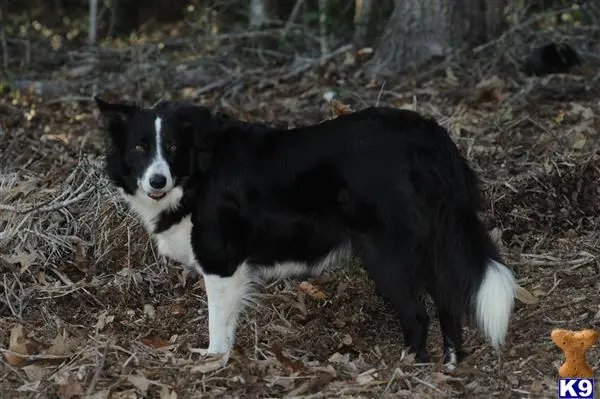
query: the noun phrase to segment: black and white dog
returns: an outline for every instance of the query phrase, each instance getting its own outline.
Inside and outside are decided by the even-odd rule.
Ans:
[[[453,370],[463,357],[462,342],[463,315],[472,315],[495,349],[503,344],[513,308],[516,283],[478,217],[483,202],[476,176],[444,128],[414,112],[381,107],[370,108],[310,126],[284,130],[258,124],[246,123],[189,103],[164,101],[150,109],[119,103],[113,104],[95,99],[106,121],[111,145],[106,158],[106,172],[150,232],[162,254],[195,269],[204,276],[208,304],[209,346],[200,352],[211,355],[229,354],[234,341],[237,321],[243,304],[250,298],[252,283],[267,278],[317,274],[330,264],[351,256],[358,257],[376,284],[377,292],[397,310],[406,346],[421,363],[430,360],[426,346],[429,318],[421,298],[427,292],[436,304],[443,337],[444,364]]]

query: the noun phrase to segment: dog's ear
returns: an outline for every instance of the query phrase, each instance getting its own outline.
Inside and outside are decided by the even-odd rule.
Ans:
[[[124,134],[124,130],[134,114],[140,108],[136,106],[122,103],[110,103],[105,101],[96,95],[94,99],[104,119],[108,122],[107,131],[114,142],[119,142],[122,138]]]
[[[207,108],[194,105],[187,105],[178,108],[175,112],[181,128],[185,135],[189,135],[191,144],[190,148],[190,152],[193,168],[197,171],[206,172],[209,168],[214,150],[214,145],[218,134],[216,121],[211,111]]]

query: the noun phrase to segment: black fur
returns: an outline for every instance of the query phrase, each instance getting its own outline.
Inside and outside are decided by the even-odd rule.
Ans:
[[[453,349],[462,358],[462,317],[470,311],[473,298],[481,284],[488,260],[502,260],[477,215],[483,204],[477,177],[445,130],[436,123],[413,112],[382,107],[369,108],[312,126],[286,130],[242,122],[192,105],[167,102],[158,105],[155,110],[136,110],[138,115],[130,119],[129,128],[135,138],[135,125],[153,112],[163,115],[165,125],[190,153],[178,153],[177,173],[186,193],[178,209],[162,213],[156,231],[163,231],[190,213],[193,221],[192,242],[194,253],[204,273],[230,277],[242,262],[263,266],[288,261],[315,264],[335,248],[348,243],[375,282],[378,293],[390,303],[398,313],[403,330],[405,344],[422,362],[429,359],[426,343],[429,319],[421,299],[424,292],[429,293],[436,304],[443,334],[445,358]],[[132,184],[127,172],[131,160],[126,156],[128,145],[122,138],[114,141],[124,146],[109,153],[106,170],[116,184],[128,188]]]
[[[566,73],[573,67],[581,64],[581,59],[575,50],[570,46],[566,44],[561,44],[552,43],[536,48],[526,60],[523,66],[523,71],[530,76],[543,76],[551,74]]]

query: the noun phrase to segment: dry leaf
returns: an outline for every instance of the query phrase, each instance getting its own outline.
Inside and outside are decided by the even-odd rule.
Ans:
[[[102,311],[98,317],[98,320],[95,326],[95,327],[97,331],[101,331],[109,324],[113,321],[114,321],[114,315],[108,315],[106,311]]]
[[[324,300],[328,298],[328,296],[321,290],[312,284],[307,281],[304,281],[299,284],[298,288],[307,294],[312,298],[316,300]]]
[[[530,293],[525,289],[519,285],[517,285],[516,288],[515,297],[520,301],[525,304],[526,304],[530,305],[539,303],[539,299],[535,296]]]
[[[586,107],[580,104],[574,103],[571,104],[572,109],[568,112],[569,115],[576,116],[581,116],[582,119],[587,120],[593,119],[595,115],[593,110],[589,107]]]
[[[163,339],[151,337],[146,337],[148,338],[142,338],[141,341],[144,345],[154,348],[162,348],[167,347],[169,346],[169,342]]]
[[[146,394],[150,384],[150,382],[145,376],[139,375],[128,375],[127,378],[128,382],[132,384],[142,395]]]
[[[86,399],[114,399],[114,396],[108,396],[110,395],[110,391],[108,390],[101,390],[90,395],[86,395],[85,398]]]
[[[170,388],[166,386],[162,386],[160,393],[160,399],[176,399],[178,398],[177,394],[175,390],[171,390]]]
[[[342,342],[342,344],[346,346],[350,346],[351,345],[353,341],[351,336],[348,334],[347,334],[343,337]]]
[[[299,316],[303,319],[305,319],[308,314],[305,301],[305,295],[301,290],[296,297],[298,301],[292,301],[291,307],[299,311]]]
[[[20,273],[25,272],[28,268],[34,264],[37,258],[37,253],[35,252],[28,253],[19,251],[17,254],[9,256],[7,255],[2,256],[3,260],[13,265],[20,265]]]
[[[404,350],[402,351],[401,360],[401,364],[414,364],[415,362],[416,354],[414,353],[409,353]]]
[[[461,137],[461,134],[464,127],[462,123],[458,122],[453,122],[450,127],[450,130],[453,136],[457,137]]]
[[[68,347],[66,342],[66,338],[63,334],[59,333],[52,342],[50,347],[43,352],[47,354],[59,356],[65,355],[68,351]]]
[[[144,314],[148,316],[148,318],[152,320],[153,319],[155,318],[156,313],[154,308],[153,305],[149,304],[145,304],[143,308],[143,310]]]
[[[117,392],[113,392],[110,397],[112,399],[137,399],[138,397],[137,390],[135,389],[130,389],[126,390]]]
[[[353,113],[354,111],[348,106],[337,100],[333,99],[332,98],[329,102],[331,107],[332,112],[337,116]]]
[[[24,328],[21,324],[17,324],[11,331],[9,343],[9,351],[24,355],[31,355],[39,353],[39,347],[35,342],[26,337]],[[4,355],[9,364],[13,366],[18,366],[24,362],[27,358],[6,352],[4,352]]]
[[[270,383],[282,389],[287,392],[291,391],[296,385],[296,380],[293,378],[281,378],[278,376],[275,376],[271,377],[273,381],[271,382]]]
[[[191,367],[190,372],[193,373],[203,373],[201,374],[212,372],[224,367],[227,363],[229,359],[230,354],[228,353],[221,357],[215,358],[210,358],[202,362],[201,364]]]
[[[370,383],[374,381],[375,379],[376,378],[372,375],[376,372],[376,368],[372,368],[356,376],[355,380],[358,385],[365,385]]]
[[[432,372],[430,375],[429,382],[433,383],[435,385],[446,382],[454,377],[441,372]]]
[[[184,99],[195,98],[196,88],[188,87],[186,87],[182,89],[181,88],[180,93],[181,95]]]
[[[585,135],[583,133],[579,132],[575,132],[573,136],[572,145],[573,149],[580,150],[585,146],[587,139]]]
[[[297,372],[305,369],[304,365],[300,363],[289,358],[283,353],[281,345],[277,344],[271,345],[271,350],[275,356],[278,361],[287,369],[292,372]]]
[[[333,378],[329,373],[319,373],[309,380],[301,383],[298,387],[291,391],[289,391],[286,397],[296,397],[301,395],[309,391],[317,392],[321,390],[325,386],[330,383]]]
[[[175,316],[182,316],[186,314],[186,308],[184,304],[184,303],[178,301],[173,304],[170,309],[171,314]]]
[[[492,78],[482,80],[476,85],[476,89],[486,89],[497,88],[501,89],[505,87],[506,85],[505,81],[498,77],[498,76],[495,75],[491,77]]]
[[[79,381],[74,373],[66,373],[59,376],[56,381],[59,386],[58,390],[58,394],[61,399],[69,399],[74,397],[83,395],[83,390]]]
[[[69,140],[66,134],[46,134],[42,136],[42,138],[46,138],[47,140],[61,142],[64,144],[69,144]]]
[[[38,381],[42,379],[48,374],[50,370],[47,369],[40,366],[36,364],[31,364],[29,365],[23,366],[22,369],[25,373],[31,382],[32,381]]]
[[[458,80],[451,67],[447,67],[446,70],[446,81],[454,85],[458,84]]]
[[[338,296],[338,297],[344,293],[347,289],[349,285],[348,284],[347,282],[341,282],[337,287],[336,292],[336,296]]]
[[[381,82],[375,79],[373,79],[364,87],[368,89],[373,88],[377,88],[381,86]]]
[[[350,362],[350,356],[351,355],[347,354],[342,355],[341,353],[337,352],[336,352],[327,360],[331,363],[338,364],[345,364]]]

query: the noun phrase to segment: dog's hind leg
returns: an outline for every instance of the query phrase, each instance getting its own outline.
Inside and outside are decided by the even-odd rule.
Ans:
[[[443,339],[443,363],[446,370],[451,371],[455,369],[457,365],[461,362],[465,355],[462,348],[462,314],[456,314],[441,300],[434,297],[438,311],[438,315]]]
[[[401,295],[398,291],[387,296],[399,315],[402,328],[405,345],[409,353],[414,353],[416,361],[420,363],[428,363],[430,359],[427,347],[427,338],[430,319],[427,313],[424,305],[418,294],[413,292],[406,295]],[[398,287],[398,290],[410,289],[406,286],[404,287]]]
[[[408,353],[414,353],[416,362],[425,363],[429,362],[429,354],[427,348],[427,338],[430,320],[422,300],[422,287],[418,280],[412,278],[414,267],[411,263],[413,258],[407,256],[397,249],[391,250],[378,247],[366,252],[363,256],[364,265],[374,281],[377,293],[390,303],[399,316],[404,338],[404,343]]]

